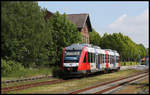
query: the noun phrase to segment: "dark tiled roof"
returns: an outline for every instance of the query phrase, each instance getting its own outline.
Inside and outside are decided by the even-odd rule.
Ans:
[[[67,18],[73,22],[73,23],[77,25],[77,27],[83,27],[84,24],[88,16],[88,14],[67,14]]]
[[[78,28],[82,28],[85,24],[86,22],[89,28],[90,32],[92,31],[91,22],[90,24],[89,14],[67,14],[67,20],[68,18],[71,22],[72,20],[72,24],[73,22],[76,26],[77,25]]]
[[[53,13],[47,10],[46,11],[46,15],[44,17],[45,21],[46,20],[52,16],[53,14]]]
[[[67,16],[68,21],[69,20],[76,25],[78,29],[82,29],[85,24],[87,23],[89,31],[90,33],[92,31],[91,22],[90,21],[89,14],[85,13],[81,13],[83,14],[66,14]],[[47,12],[45,18],[44,16],[45,20],[50,18],[53,14],[53,13],[47,10]]]

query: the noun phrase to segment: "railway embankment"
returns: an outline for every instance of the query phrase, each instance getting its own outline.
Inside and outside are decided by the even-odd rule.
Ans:
[[[40,93],[38,94],[43,93],[50,93],[54,94],[63,93],[68,93],[75,90],[80,89],[81,89],[91,86],[96,85],[96,84],[112,80],[117,79],[123,77],[124,77],[138,73],[140,73],[144,70],[140,71],[142,70],[132,69],[128,69],[126,70],[121,70],[118,72],[109,73],[105,74],[99,74],[94,76],[90,76],[85,78],[81,78],[77,80],[73,80],[71,81],[65,82],[49,85],[43,85],[39,86],[26,89],[22,90],[9,92],[10,94],[19,93],[23,94],[26,93],[26,94],[29,93]]]

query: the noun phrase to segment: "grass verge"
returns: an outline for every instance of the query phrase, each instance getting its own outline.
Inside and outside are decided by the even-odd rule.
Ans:
[[[80,80],[75,80],[62,83],[50,85],[46,85],[38,87],[35,87],[23,90],[17,91],[13,91],[9,93],[14,94],[29,94],[27,93],[34,94],[42,94],[40,93],[45,94],[51,93],[53,94],[64,93],[68,93],[68,92],[83,88],[90,86],[95,85],[99,83],[112,80],[117,79],[121,77],[126,77],[126,76],[134,74],[138,72],[142,72],[138,70],[124,70],[117,72],[113,73],[103,74],[90,77],[84,78],[78,79]]]
[[[22,78],[32,77],[42,75],[52,75],[52,68],[28,68],[23,71],[22,72],[20,71],[16,72],[18,71],[14,72],[13,72],[4,77],[2,75],[1,80],[1,81],[8,80],[14,80]]]

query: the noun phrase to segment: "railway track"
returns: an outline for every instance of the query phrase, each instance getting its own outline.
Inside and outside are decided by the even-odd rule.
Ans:
[[[7,80],[0,82],[4,84],[15,83],[27,81],[37,80],[40,79],[49,78],[53,78],[53,76],[51,75],[45,76],[47,75],[43,75],[39,76],[33,77],[18,79],[14,80]],[[134,66],[121,66],[123,67],[119,70],[132,69],[136,67]]]
[[[2,94],[8,93],[8,92],[12,91],[21,90],[29,88],[34,87],[45,85],[49,85],[59,83],[67,82],[68,81],[76,80],[79,78],[72,78],[74,79],[65,80],[61,79],[49,81],[38,82],[27,84],[16,86],[14,86],[2,88],[1,89]],[[81,90],[80,90],[72,92],[72,94],[76,94],[75,93],[84,91],[85,89]],[[102,83],[101,85],[107,84],[107,83],[111,83],[112,82],[108,82],[106,83]],[[86,90],[90,89],[90,88],[86,88]],[[96,87],[91,87],[91,88],[95,88]],[[114,80],[114,82],[116,81],[118,80]],[[123,77],[122,79],[124,79]]]
[[[46,76],[44,75],[42,76],[33,77],[20,79],[12,80],[6,80],[1,82],[5,84],[11,83],[14,83],[26,81],[30,81],[35,80],[47,78],[54,78],[50,75]]]
[[[8,93],[8,92],[12,91],[21,90],[33,87],[35,87],[43,85],[49,85],[58,83],[62,83],[68,81],[76,80],[77,79],[72,79],[68,80],[58,79],[59,80],[46,81],[33,83],[27,84],[16,86],[14,86],[2,88],[1,89],[2,94]]]
[[[68,94],[101,94],[108,93],[113,90],[117,88],[119,88],[119,87],[131,82],[147,76],[148,74],[148,72],[144,72],[144,73],[134,75],[118,79],[102,83],[98,84],[94,86],[89,87],[82,89],[77,90],[70,93]]]

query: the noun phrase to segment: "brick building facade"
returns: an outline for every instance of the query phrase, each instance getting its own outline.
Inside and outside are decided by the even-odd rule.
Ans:
[[[69,20],[70,20],[76,25],[78,29],[81,33],[82,35],[82,39],[84,42],[85,43],[89,44],[90,43],[89,38],[89,32],[92,32],[92,29],[90,21],[89,14],[67,14],[68,21]]]

